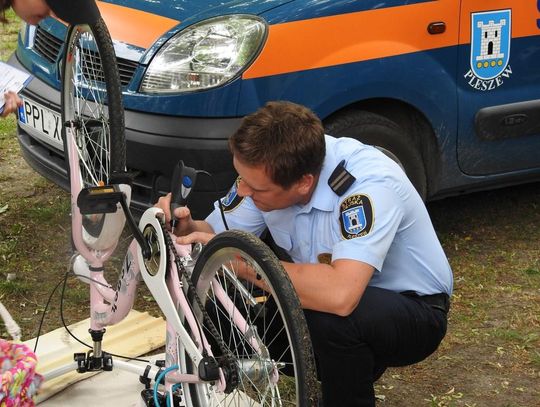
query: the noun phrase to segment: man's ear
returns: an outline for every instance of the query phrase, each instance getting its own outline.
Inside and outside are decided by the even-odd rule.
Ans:
[[[311,192],[313,187],[316,180],[315,176],[312,174],[304,174],[301,178],[297,183],[297,188],[299,193],[303,195],[309,194]]]

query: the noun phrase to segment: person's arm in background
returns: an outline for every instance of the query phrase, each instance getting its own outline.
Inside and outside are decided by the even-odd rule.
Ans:
[[[22,106],[22,101],[20,98],[16,93],[12,91],[9,91],[4,94],[4,102],[5,100],[4,108],[1,114],[1,117],[6,117],[10,114],[12,113],[16,113],[18,109],[18,107]]]

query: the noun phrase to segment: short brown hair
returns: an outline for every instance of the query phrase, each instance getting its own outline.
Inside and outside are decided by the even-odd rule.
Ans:
[[[324,129],[320,119],[308,108],[291,102],[281,101],[269,102],[254,113],[244,118],[239,129],[232,136],[229,140],[229,146],[232,152],[239,160],[248,165],[259,166],[263,164],[272,181],[286,189],[306,174],[318,175],[321,170],[325,155],[325,148]]]
[[[10,8],[12,4],[12,0],[0,0],[0,23],[6,23],[7,21],[6,17],[5,16],[5,11],[9,8]]]

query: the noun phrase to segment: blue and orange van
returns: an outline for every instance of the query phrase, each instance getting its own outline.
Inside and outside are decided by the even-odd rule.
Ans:
[[[540,179],[540,2],[519,0],[241,0],[173,0],[167,1],[111,0],[97,2],[112,34],[122,78],[128,143],[128,166],[137,173],[133,197],[136,208],[151,205],[159,192],[167,189],[172,166],[178,160],[213,173],[219,190],[210,181],[202,180],[193,198],[199,215],[208,210],[210,201],[227,190],[235,177],[227,147],[227,138],[237,127],[241,118],[271,100],[290,100],[310,107],[321,117],[330,135],[352,137],[378,146],[401,163],[421,194],[427,199]],[[21,27],[18,48],[9,63],[31,72],[36,77],[22,94],[25,104],[19,115],[19,139],[25,159],[39,172],[65,186],[66,174],[59,131],[60,93],[59,68],[66,26],[52,17],[38,25]]]

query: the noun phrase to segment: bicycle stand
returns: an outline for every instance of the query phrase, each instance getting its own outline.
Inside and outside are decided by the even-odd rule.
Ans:
[[[102,351],[102,342],[103,336],[106,330],[94,330],[88,329],[93,341],[94,348],[86,353],[74,353],[74,360],[77,364],[77,372],[81,373],[103,371],[113,371],[113,357],[108,353]],[[158,398],[159,406],[155,405],[153,390],[151,386],[152,378],[156,379],[165,367],[165,360],[157,360],[154,365],[159,370],[152,372],[152,365],[145,365],[144,372],[134,371],[134,373],[140,373],[139,380],[145,387],[140,394],[143,402],[146,407],[168,407],[166,395],[158,393]],[[172,406],[183,406],[181,396],[174,394]],[[117,361],[114,365],[120,368],[126,368],[130,366],[129,370],[133,371],[131,367],[136,367],[125,362]],[[164,377],[160,382],[164,385]]]
[[[102,340],[105,329],[98,331],[89,329],[92,338],[94,346],[93,350],[90,350],[86,353],[74,353],[74,359],[77,364],[77,372],[82,373],[94,371],[112,371],[113,365],[112,356],[106,352],[102,352]]]
[[[146,386],[144,388],[149,388],[148,384],[157,379],[163,369],[159,364],[135,364],[131,362],[115,359],[113,360],[112,356],[106,352],[102,352],[102,357],[99,358],[95,357],[94,351],[91,350],[86,353],[74,353],[74,361],[44,373],[44,380],[51,380],[70,372],[76,371],[81,374],[86,373],[104,371],[108,372],[117,369],[131,373],[139,376],[139,381]]]

